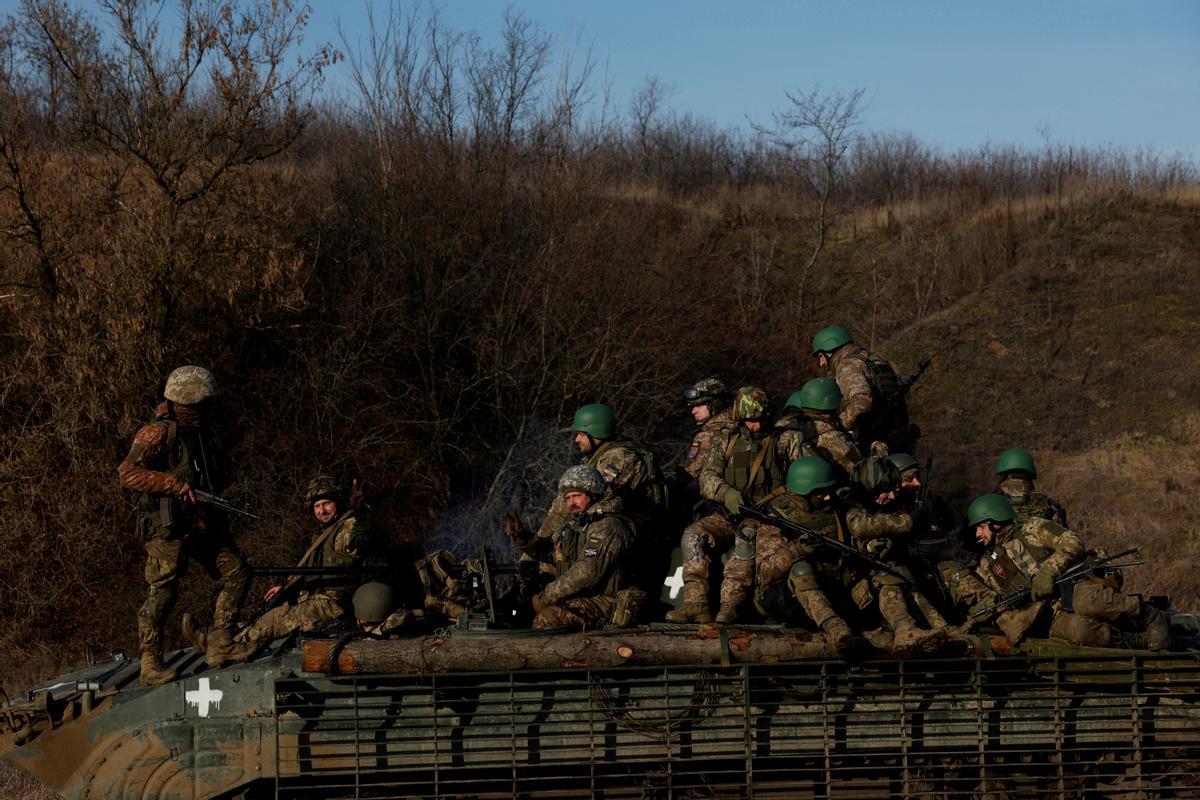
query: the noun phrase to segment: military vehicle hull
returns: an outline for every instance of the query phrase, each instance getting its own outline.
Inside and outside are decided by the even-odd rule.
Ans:
[[[393,797],[976,797],[1200,797],[1200,654],[1088,650],[1035,641],[1004,655],[986,639],[971,639],[969,651],[951,658],[883,658],[852,665],[824,656],[804,660],[778,659],[782,640],[810,648],[823,645],[818,635],[751,629],[720,633],[671,630],[689,656],[662,649],[670,664],[653,664],[645,646],[662,638],[662,630],[506,638],[488,634],[352,644],[356,650],[401,666],[392,672],[331,674],[356,661],[328,651],[332,642],[307,642],[232,668],[212,671],[187,654],[176,655],[185,677],[164,687],[138,688],[134,663],[100,665],[41,686],[10,703],[3,756],[69,798],[202,798],[240,795],[292,798]],[[435,653],[451,646],[487,654],[504,669],[460,669]],[[556,668],[512,670],[506,659],[533,646],[560,659]],[[748,661],[747,639],[757,639],[774,654]],[[608,652],[628,663],[614,666]]]

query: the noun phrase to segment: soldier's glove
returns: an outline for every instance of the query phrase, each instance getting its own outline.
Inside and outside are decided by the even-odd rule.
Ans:
[[[509,539],[520,548],[524,549],[527,545],[529,540],[529,532],[525,527],[518,515],[514,513],[506,514],[505,532]]]
[[[723,499],[724,505],[731,514],[735,515],[739,514],[745,502],[742,493],[736,489],[731,488],[725,491]]]
[[[1043,600],[1052,596],[1055,588],[1055,576],[1049,569],[1042,569],[1037,572],[1033,578],[1031,588],[1031,594],[1034,600]]]

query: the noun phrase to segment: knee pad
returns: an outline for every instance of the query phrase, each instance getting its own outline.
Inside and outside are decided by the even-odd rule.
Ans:
[[[684,561],[690,561],[704,558],[705,554],[702,537],[697,533],[689,529],[684,532],[681,542],[681,547]]]
[[[745,527],[737,529],[734,554],[737,558],[748,560],[753,560],[756,555],[756,534],[753,528]]]
[[[811,565],[804,561],[800,561],[793,565],[789,572],[788,579],[788,583],[792,590],[797,592],[811,590],[819,588],[817,576]]]

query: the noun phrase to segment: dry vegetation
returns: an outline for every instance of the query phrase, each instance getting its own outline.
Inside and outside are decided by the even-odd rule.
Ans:
[[[177,42],[152,31],[141,0],[113,0],[121,22],[103,36],[57,1],[36,0],[0,33],[0,495],[6,523],[0,531],[0,650],[10,655],[0,671],[9,687],[92,643],[131,646],[143,586],[130,506],[116,485],[115,467],[173,365],[209,364],[227,386],[227,436],[240,472],[228,494],[263,511],[263,522],[239,528],[241,546],[260,564],[294,559],[309,531],[297,493],[318,468],[360,474],[369,481],[377,514],[399,548],[484,538],[503,509],[538,507],[567,447],[553,432],[579,402],[610,401],[630,429],[672,448],[684,428],[675,400],[681,386],[707,373],[788,393],[814,372],[806,343],[820,325],[841,321],[907,369],[928,353],[936,358],[914,399],[926,449],[936,454],[939,489],[961,503],[991,484],[990,466],[1003,448],[1024,445],[1040,456],[1045,488],[1061,498],[1081,530],[1099,543],[1144,542],[1151,565],[1134,582],[1198,607],[1195,583],[1200,383],[1200,218],[1195,167],[1151,154],[1057,148],[938,154],[908,137],[865,134],[848,118],[849,147],[831,164],[809,145],[831,135],[850,97],[802,95],[769,136],[746,138],[670,112],[654,83],[622,106],[600,92],[587,54],[558,60],[547,39],[519,17],[510,17],[506,45],[493,52],[427,18],[379,22],[374,49],[349,54],[360,85],[352,105],[322,106],[315,91],[332,51],[312,48],[296,65],[296,14],[287,3],[241,3],[255,25],[189,4],[194,35]],[[204,607],[210,587],[201,577],[189,580],[182,606]]]

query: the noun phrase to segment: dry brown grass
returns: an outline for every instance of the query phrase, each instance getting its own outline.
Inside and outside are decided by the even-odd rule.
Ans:
[[[6,763],[0,762],[0,796],[6,800],[59,800],[60,795],[46,788],[38,781]]]

